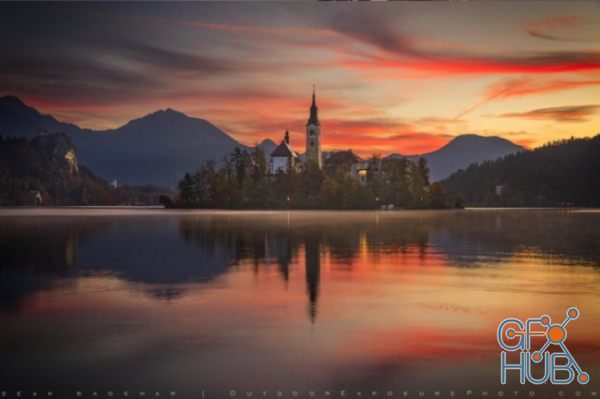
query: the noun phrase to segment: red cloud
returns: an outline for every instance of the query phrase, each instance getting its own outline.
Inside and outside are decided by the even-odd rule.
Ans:
[[[330,120],[323,122],[323,143],[326,149],[341,149],[352,148],[361,155],[367,157],[374,154],[400,153],[406,155],[418,154],[431,151],[444,145],[453,137],[449,134],[424,131],[410,124],[383,120],[359,121]]]
[[[337,63],[343,67],[371,72],[375,70],[392,71],[396,69],[412,69],[418,71],[424,76],[431,76],[431,74],[509,74],[519,73],[532,74],[544,74],[574,72],[594,70],[600,70],[600,53],[590,52],[588,53],[564,53],[550,54],[521,59],[503,59],[467,57],[420,59],[375,58],[368,60],[342,60]]]
[[[505,98],[528,95],[540,94],[568,90],[583,87],[600,85],[600,80],[573,80],[557,79],[549,80],[530,78],[525,77],[516,79],[508,79],[492,85],[487,88],[483,98],[490,99]]]

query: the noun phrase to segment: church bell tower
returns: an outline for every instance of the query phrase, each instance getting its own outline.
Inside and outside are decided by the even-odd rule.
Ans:
[[[310,115],[306,127],[306,162],[314,162],[320,170],[322,167],[322,161],[320,143],[320,123],[318,119],[318,109],[316,103],[315,92],[314,85],[313,88],[312,103],[310,109]]]

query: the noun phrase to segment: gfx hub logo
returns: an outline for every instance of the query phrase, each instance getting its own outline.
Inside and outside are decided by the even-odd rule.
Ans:
[[[524,324],[521,320],[514,318],[507,318],[500,323],[497,333],[497,340],[502,350],[500,364],[501,383],[506,384],[508,370],[519,373],[521,385],[527,382],[539,385],[548,381],[552,384],[563,385],[571,383],[575,378],[581,384],[587,384],[590,378],[588,373],[583,371],[565,345],[567,337],[567,326],[569,322],[579,317],[579,310],[573,306],[566,313],[566,317],[562,323],[553,323],[549,315],[544,315],[538,318],[528,318]],[[509,362],[509,353],[515,353],[512,357],[519,357]],[[540,369],[544,370],[541,377]]]

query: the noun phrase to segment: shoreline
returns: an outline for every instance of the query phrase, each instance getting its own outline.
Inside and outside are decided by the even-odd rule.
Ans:
[[[24,206],[14,206],[12,207],[0,207],[0,217],[22,216],[26,217],[45,216],[49,217],[58,216],[150,216],[189,215],[247,215],[312,214],[318,214],[325,217],[329,216],[354,215],[368,214],[380,216],[385,215],[419,215],[445,213],[472,213],[491,211],[491,212],[558,211],[573,213],[595,213],[600,212],[600,208],[564,207],[473,207],[438,209],[401,209],[387,210],[373,209],[355,210],[339,209],[335,210],[325,209],[220,209],[166,208],[159,206],[51,206],[44,207]]]

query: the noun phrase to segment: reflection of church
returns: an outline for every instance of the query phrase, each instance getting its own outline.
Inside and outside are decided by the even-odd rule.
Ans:
[[[312,235],[305,238],[305,273],[306,283],[309,299],[309,306],[308,311],[311,322],[315,322],[317,311],[320,276],[321,245],[320,238],[318,235]]]
[[[300,240],[294,239],[288,236],[267,236],[266,241],[267,249],[263,256],[270,257],[276,261],[280,272],[286,284],[290,279],[290,268],[295,262],[291,260],[297,253],[301,244],[304,244],[305,272],[306,292],[308,296],[308,314],[312,323],[314,323],[317,315],[320,279],[321,263],[321,250],[322,236],[318,233],[303,234]]]

